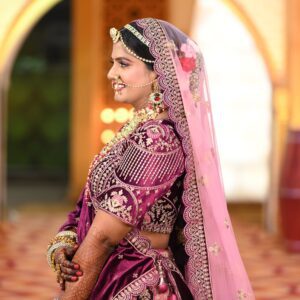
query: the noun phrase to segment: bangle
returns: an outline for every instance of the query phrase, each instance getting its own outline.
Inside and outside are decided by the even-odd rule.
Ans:
[[[78,242],[77,235],[76,233],[70,230],[65,230],[67,231],[62,231],[57,234],[54,239],[51,240],[47,248],[47,261],[49,265],[52,269],[56,271],[55,269],[54,258],[54,253],[57,248],[67,246],[73,246]]]
[[[77,234],[71,231],[62,231],[57,234],[54,239],[52,239],[48,245],[47,250],[49,250],[52,245],[58,242],[76,243],[78,242],[77,235]]]
[[[56,250],[61,247],[72,246],[75,244],[73,243],[61,242],[57,242],[59,243],[56,243],[51,246],[50,247],[47,252],[47,261],[49,266],[55,271],[56,271],[54,261],[54,255],[53,255],[55,251]]]
[[[77,233],[74,232],[70,230],[65,230],[67,231],[62,231],[58,233],[55,237],[55,238],[60,237],[65,237],[65,236],[75,239],[77,243]]]

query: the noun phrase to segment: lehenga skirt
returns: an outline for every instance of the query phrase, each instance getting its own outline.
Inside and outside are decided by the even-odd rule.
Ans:
[[[127,235],[119,244],[110,256],[103,268],[100,274],[96,284],[89,299],[94,300],[144,300],[148,299],[161,300],[192,300],[193,298],[189,290],[181,273],[177,267],[171,253],[170,249],[155,249],[151,248],[150,241],[140,236],[138,230],[134,230]]]

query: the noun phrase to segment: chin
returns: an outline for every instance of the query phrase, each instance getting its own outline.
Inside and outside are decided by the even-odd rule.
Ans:
[[[122,95],[116,95],[115,97],[114,95],[114,99],[116,102],[125,103],[129,103],[126,98]]]

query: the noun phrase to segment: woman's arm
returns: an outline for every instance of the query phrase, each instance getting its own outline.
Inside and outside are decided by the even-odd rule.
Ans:
[[[66,283],[66,291],[62,294],[60,299],[65,300],[85,300],[89,298],[90,294],[105,263],[113,249],[126,234],[131,230],[131,226],[124,223],[117,218],[103,211],[99,210],[97,213],[85,239],[78,249],[74,257],[74,261],[80,265],[84,275],[76,282]]]
[[[79,265],[75,266],[71,261],[77,249],[77,245],[72,243],[73,244],[57,247],[54,251],[50,251],[49,246],[47,251],[48,262],[51,267],[53,263],[49,263],[49,259],[51,262],[54,257],[54,266],[58,264],[61,265],[61,272],[57,274],[57,281],[60,285],[60,286],[63,291],[65,287],[65,281],[76,281],[78,276],[81,276],[82,273]],[[65,231],[70,231],[77,232],[77,228],[78,220],[80,216],[86,191],[86,186],[82,191],[76,205],[75,209],[68,214],[67,219],[64,224],[60,227],[58,235]],[[50,246],[58,243],[59,241],[52,240]]]

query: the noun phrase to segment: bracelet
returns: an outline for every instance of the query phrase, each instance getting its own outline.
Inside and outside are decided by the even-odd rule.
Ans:
[[[54,252],[57,248],[67,246],[71,246],[75,245],[78,241],[76,233],[70,230],[65,230],[67,231],[62,231],[57,234],[54,239],[51,240],[47,248],[47,261],[49,266],[55,271],[54,256]]]
[[[49,250],[52,245],[58,242],[76,243],[78,242],[77,235],[76,233],[67,231],[64,231],[57,234],[54,239],[52,239],[48,245],[47,250]]]
[[[74,243],[60,242],[54,244],[48,249],[47,254],[47,261],[49,266],[55,271],[56,271],[54,263],[54,255],[53,255],[55,250],[61,247],[72,246],[74,245]]]
[[[61,231],[56,235],[54,239],[51,240],[48,246],[48,250],[52,245],[53,244],[62,241],[67,241],[78,242],[77,234],[75,232],[71,231]]]
[[[55,237],[55,238],[65,236],[67,236],[71,238],[74,238],[76,241],[77,243],[77,233],[74,232],[70,230],[65,230],[67,231],[62,231],[58,233]]]

